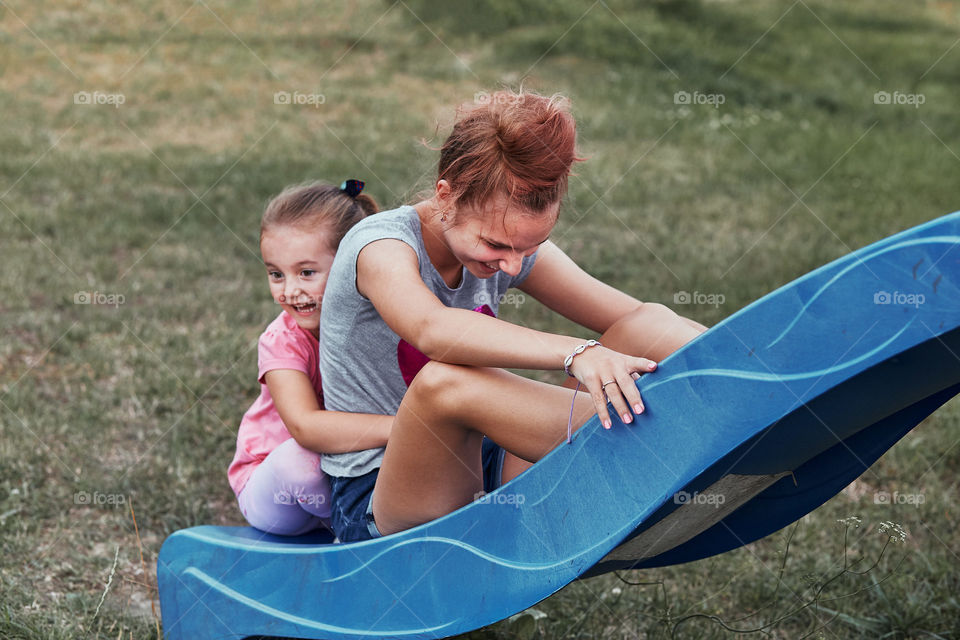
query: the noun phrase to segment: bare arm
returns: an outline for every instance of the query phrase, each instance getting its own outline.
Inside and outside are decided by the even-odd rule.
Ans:
[[[583,339],[540,332],[467,310],[446,307],[422,281],[416,255],[410,247],[399,240],[385,239],[368,244],[359,254],[357,262],[357,287],[361,294],[368,298],[392,330],[431,359],[454,364],[546,370],[562,369],[564,358],[582,343]]]
[[[291,435],[301,447],[315,452],[333,454],[375,448],[385,446],[393,423],[394,416],[327,411],[320,408],[315,391],[309,379],[303,372],[290,369],[269,370],[264,377],[278,413]]]
[[[526,279],[518,288],[538,300],[550,309],[579,324],[598,333],[604,333],[618,320],[627,314],[643,307],[657,307],[657,313],[650,314],[651,322],[657,324],[649,329],[655,333],[676,333],[681,336],[688,335],[687,326],[702,332],[707,328],[692,320],[682,317],[663,305],[656,303],[644,303],[589,275],[549,240],[540,247],[536,263]]]
[[[564,360],[585,340],[577,338],[540,332],[467,310],[446,307],[421,280],[417,258],[412,248],[399,240],[383,239],[371,243],[362,249],[357,259],[357,290],[370,300],[387,325],[398,335],[433,360],[454,364],[546,370],[563,369]],[[655,370],[656,363],[645,358],[623,354],[601,346],[593,346],[572,360],[570,371],[590,392],[604,427],[611,427],[602,385],[610,381],[616,381],[627,403],[638,413],[643,410],[640,395],[632,377]],[[582,317],[599,328],[607,316],[588,310],[579,310],[576,305],[559,305],[574,317]],[[626,407],[617,396],[614,401],[619,411]],[[677,317],[663,307],[671,316],[671,323]],[[683,329],[689,333],[691,329],[684,324]]]

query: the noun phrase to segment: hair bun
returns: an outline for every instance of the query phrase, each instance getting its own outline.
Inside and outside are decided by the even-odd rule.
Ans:
[[[362,191],[365,185],[364,181],[353,179],[349,179],[340,184],[340,190],[355,199]]]

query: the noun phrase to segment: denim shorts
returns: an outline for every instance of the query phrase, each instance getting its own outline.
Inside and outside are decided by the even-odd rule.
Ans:
[[[332,498],[331,518],[333,530],[340,542],[356,542],[380,537],[372,513],[372,496],[379,470],[378,468],[363,475],[355,477],[345,477],[329,476]],[[485,437],[482,444],[483,486],[485,492],[489,493],[500,486],[505,451],[491,440]]]

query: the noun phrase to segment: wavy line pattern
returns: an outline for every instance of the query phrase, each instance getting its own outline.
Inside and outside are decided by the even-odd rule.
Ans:
[[[675,373],[651,383],[643,387],[647,391],[675,380],[693,377],[707,377],[716,376],[767,382],[782,382],[808,379],[816,377],[823,377],[857,365],[872,358],[881,352],[894,342],[913,324],[915,317],[911,320],[892,336],[879,345],[859,356],[824,369],[791,373],[776,373],[738,370],[734,369],[707,368],[697,369]]]
[[[848,272],[875,258],[900,248],[929,244],[942,244],[947,243],[953,245],[960,243],[960,236],[941,236],[903,241],[877,250],[862,257],[857,261],[838,272],[835,276],[822,285],[815,293],[803,306],[794,318],[773,341],[766,345],[768,349],[780,342],[805,314],[808,309],[821,294]]]
[[[185,569],[184,574],[195,578],[226,597],[230,600],[246,606],[280,620],[319,631],[370,637],[381,637],[386,634],[397,635],[410,635],[414,634],[440,631],[450,626],[450,623],[419,628],[387,630],[379,629],[375,631],[351,627],[336,626],[292,614],[252,599],[221,582],[195,567]]]

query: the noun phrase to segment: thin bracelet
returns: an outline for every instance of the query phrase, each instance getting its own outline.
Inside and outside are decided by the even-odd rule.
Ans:
[[[568,419],[567,436],[567,444],[572,444],[572,420],[574,408],[574,405],[577,393],[580,389],[581,383],[578,381],[576,388],[575,387],[573,398],[571,402],[571,407],[570,414]]]
[[[588,348],[595,346],[602,346],[597,340],[589,340],[585,343],[580,345],[569,355],[564,359],[564,369],[569,377],[575,377],[573,373],[569,370],[572,365],[574,357],[580,354]]]

